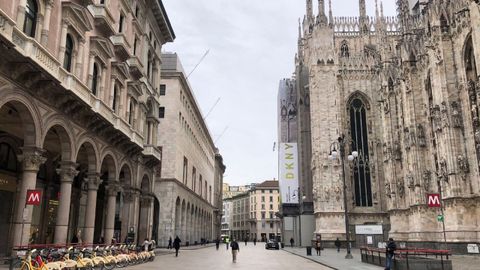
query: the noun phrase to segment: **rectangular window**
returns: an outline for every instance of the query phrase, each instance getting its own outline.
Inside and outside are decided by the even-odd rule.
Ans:
[[[118,32],[121,33],[122,33],[123,29],[124,21],[124,15],[122,14],[120,14],[119,23],[119,28]]]
[[[271,203],[272,201],[273,203],[273,196],[271,196],[269,198]]]
[[[265,210],[265,206],[266,205],[262,204],[262,210]]]
[[[272,221],[270,224],[270,228],[273,229],[274,225],[274,223]]]
[[[184,158],[183,171],[183,179],[182,179],[184,184],[186,185],[187,184],[188,174],[188,160],[185,156]]]
[[[274,216],[273,212],[269,212],[270,219],[271,219],[275,218],[272,216]]]
[[[166,86],[165,84],[161,84],[160,87],[160,94],[161,96],[165,96],[166,92]]]
[[[195,191],[196,189],[196,169],[197,168],[193,167],[192,172],[192,190]]]
[[[273,206],[274,205],[270,204],[270,210],[273,210]]]
[[[265,193],[265,190],[261,190],[261,193]]]
[[[159,118],[164,118],[165,116],[165,107],[159,107]]]
[[[265,212],[261,212],[261,218],[264,219],[265,219]]]
[[[137,53],[137,49],[138,43],[139,42],[137,37],[135,37],[134,42],[133,51],[133,53],[136,57]]]
[[[261,198],[261,202],[265,202],[265,197],[263,195]]]

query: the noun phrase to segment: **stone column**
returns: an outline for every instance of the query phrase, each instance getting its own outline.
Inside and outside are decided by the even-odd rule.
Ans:
[[[44,156],[44,150],[36,147],[21,147],[22,154],[18,156],[19,161],[22,162],[22,177],[20,185],[20,190],[17,197],[14,225],[13,246],[27,245],[29,241],[31,223],[33,207],[32,205],[26,205],[27,190],[35,189],[37,176],[40,165],[44,163],[46,159]]]
[[[118,191],[118,187],[115,183],[111,183],[106,187],[108,199],[107,200],[107,210],[105,224],[105,231],[104,238],[105,244],[110,244],[114,234],[115,213],[116,207],[116,199]],[[114,182],[114,180],[111,181]]]
[[[60,188],[59,205],[57,213],[57,217],[55,231],[55,237],[54,242],[57,244],[63,244],[69,242],[68,235],[69,213],[70,213],[72,185],[74,178],[78,173],[77,169],[76,171],[77,164],[73,162],[62,161],[60,164],[60,168],[56,170],[60,177],[61,184]]]
[[[58,56],[59,61],[63,68],[63,66],[66,48],[66,39],[68,31],[68,24],[66,21],[62,21],[62,27],[61,32],[60,41],[59,58]]]
[[[130,215],[134,194],[133,190],[129,187],[124,187],[123,196],[122,217],[122,221],[121,236],[123,238],[119,240],[124,241],[125,237],[126,238],[129,232],[130,224],[131,215]]]
[[[97,173],[91,173],[87,175],[86,181],[88,190],[87,197],[87,206],[85,218],[84,237],[83,242],[89,244],[93,243],[94,234],[95,226],[95,217],[97,197],[97,193],[99,186],[101,183],[100,175]]]
[[[42,45],[46,47],[48,42],[49,29],[51,16],[51,11],[54,5],[54,1],[52,0],[48,0],[46,4],[45,11],[44,21],[43,28],[41,32],[41,39],[40,41]]]
[[[87,79],[87,86],[91,89],[93,89],[93,72],[95,60],[95,55],[92,53],[90,53],[89,56],[89,61],[88,66],[89,64]],[[99,93],[99,84],[97,81],[97,96]],[[100,70],[97,71],[101,72]],[[99,75],[98,73],[97,76]]]
[[[78,53],[76,58],[75,69],[75,73],[76,77],[80,79],[83,83],[83,77],[82,75],[83,71],[84,53],[85,41],[86,40],[82,39],[79,41],[78,48]],[[72,69],[73,71],[73,66]]]

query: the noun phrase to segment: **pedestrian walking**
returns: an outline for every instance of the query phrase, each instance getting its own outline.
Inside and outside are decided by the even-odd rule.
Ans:
[[[215,241],[216,246],[216,250],[220,249],[219,248],[220,243],[220,239],[218,237]]]
[[[151,243],[148,238],[145,238],[145,239],[142,246],[143,246],[143,250],[145,251],[149,251],[149,247]]]
[[[226,247],[227,251],[229,249],[229,245],[230,241],[228,237],[225,239]]]
[[[254,246],[256,246],[257,239],[255,237],[253,240]]]
[[[293,236],[290,240],[291,247],[295,246],[294,245],[294,241]]]
[[[322,255],[321,254],[321,245],[320,241],[317,240],[315,246],[316,251],[318,256]]]
[[[386,248],[386,265],[385,270],[391,270],[391,268],[393,264],[394,253],[396,249],[396,244],[393,239],[394,238],[389,238],[389,241]]]
[[[172,249],[172,239],[173,238],[169,237],[167,249]]]
[[[173,242],[173,247],[175,250],[175,256],[178,257],[178,254],[180,247],[181,240],[180,239],[178,236],[176,236]]]
[[[233,240],[230,244],[232,252],[232,257],[233,263],[236,263],[237,256],[239,252],[239,245],[236,241],[236,239],[233,239]]]
[[[335,245],[337,248],[337,252],[340,252],[340,248],[341,244],[339,239],[338,237],[335,241]]]
[[[244,239],[245,245],[246,246],[247,246],[248,240],[248,238],[246,238]]]

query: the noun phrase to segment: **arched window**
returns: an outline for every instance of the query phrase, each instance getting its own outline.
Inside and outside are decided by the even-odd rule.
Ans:
[[[36,26],[36,22],[37,18],[38,8],[37,4],[35,0],[27,0],[25,11],[25,15],[23,31],[25,34],[31,37],[35,37]]]
[[[113,92],[113,94],[112,108],[116,114],[117,112],[117,100],[118,88],[115,84]]]
[[[349,55],[349,50],[348,46],[346,42],[344,42],[341,46],[341,50],[340,57],[347,57],[348,59]]]
[[[67,71],[71,72],[71,66],[72,62],[73,50],[74,45],[73,40],[70,34],[67,34],[65,48],[64,62],[63,66]]]
[[[471,81],[475,82],[477,80],[478,76],[476,68],[476,62],[473,45],[472,41],[472,37],[469,37],[465,47],[465,56],[464,54],[465,69],[467,80],[467,81]]]
[[[151,79],[152,67],[152,57],[150,52],[148,53],[147,66],[147,78],[150,79]]]
[[[92,87],[91,89],[93,94],[96,95],[97,95],[98,82],[99,72],[98,64],[96,63],[95,62],[93,67],[92,82]]]
[[[358,98],[354,98],[350,104],[350,125],[352,140],[352,148],[357,151],[358,151],[359,155],[354,165],[353,172],[355,196],[355,205],[361,207],[368,207],[372,206],[372,197],[371,178],[369,164],[368,134],[367,123],[366,108],[363,102]]]
[[[13,172],[17,172],[17,157],[12,147],[9,145],[5,143],[0,143],[0,170],[3,170]]]

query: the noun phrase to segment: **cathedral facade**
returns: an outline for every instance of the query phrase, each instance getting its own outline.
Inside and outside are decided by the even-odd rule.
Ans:
[[[298,52],[296,56],[296,73],[297,85],[303,85],[297,92],[298,99],[309,100],[311,135],[313,196],[316,231],[327,243],[339,238],[345,240],[345,217],[342,169],[340,159],[330,160],[329,155],[339,147],[335,142],[344,135],[345,149],[345,174],[347,209],[353,243],[358,246],[368,243],[358,228],[367,225],[381,226],[382,234],[378,239],[392,237],[411,246],[423,246],[434,247],[446,241],[451,248],[466,252],[466,243],[480,243],[480,178],[479,174],[480,156],[480,19],[480,2],[472,0],[397,1],[397,17],[384,16],[382,5],[376,2],[375,16],[367,17],[365,0],[359,0],[360,12],[359,17],[333,17],[331,2],[326,13],[324,0],[318,0],[318,14],[314,16],[312,0],[306,0],[306,17],[299,26]],[[428,194],[440,194],[442,208],[429,208],[427,198]],[[359,155],[350,162],[346,156],[355,151]]]

